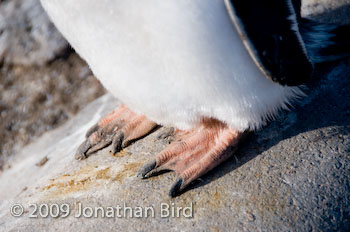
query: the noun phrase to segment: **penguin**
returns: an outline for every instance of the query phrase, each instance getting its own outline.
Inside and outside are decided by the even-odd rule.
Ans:
[[[174,136],[174,140],[162,151],[151,158],[139,171],[137,177],[147,178],[164,170],[175,171],[176,179],[169,191],[169,196],[175,196],[182,192],[189,184],[230,157],[248,133],[257,130],[276,117],[281,110],[289,109],[294,100],[305,96],[302,88],[312,77],[315,64],[335,60],[348,56],[350,52],[348,26],[337,26],[317,23],[301,17],[301,0],[175,0],[150,0],[146,1],[128,0],[41,0],[42,5],[55,25],[75,50],[89,65],[94,74],[109,92],[123,102],[86,132],[86,139],[77,150],[75,158],[79,160],[84,159],[94,152],[110,145],[113,153],[117,152],[152,132],[158,125],[170,127],[160,137]]]

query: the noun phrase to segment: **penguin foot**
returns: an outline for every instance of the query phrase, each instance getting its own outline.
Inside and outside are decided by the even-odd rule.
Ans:
[[[75,155],[75,159],[81,160],[87,158],[88,155],[112,144],[112,148],[111,152],[114,154],[118,152],[122,149],[127,146],[134,141],[146,135],[155,128],[157,124],[149,120],[143,115],[139,115],[133,112],[124,105],[121,105],[104,117],[96,124],[89,129],[86,134],[86,139],[79,147]]]
[[[246,133],[235,130],[230,128],[225,124],[217,120],[211,119],[206,119],[198,126],[190,130],[182,131],[179,130],[175,131],[175,140],[166,148],[163,151],[156,155],[155,159],[143,166],[139,171],[137,176],[141,178],[147,178],[163,172],[167,170],[175,171],[177,177],[175,182],[170,189],[169,195],[173,197],[183,190],[186,186],[196,179],[209,171],[231,156],[237,148],[237,145],[240,140]]]

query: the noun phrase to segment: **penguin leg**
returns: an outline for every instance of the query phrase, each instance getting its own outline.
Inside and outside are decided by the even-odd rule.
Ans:
[[[112,144],[112,148],[111,152],[114,154],[118,152],[122,149],[127,146],[134,141],[146,135],[154,129],[157,125],[157,124],[149,120],[143,115],[139,115],[133,112],[124,105],[121,105],[104,117],[96,124],[90,128],[86,134],[86,139],[79,147],[74,157],[79,160],[87,158],[88,155]]]
[[[142,167],[138,173],[138,177],[142,178],[146,178],[166,170],[171,170],[176,172],[177,179],[170,189],[169,196],[175,196],[189,184],[196,179],[209,171],[231,156],[237,148],[238,143],[246,133],[235,130],[230,128],[225,124],[217,120],[211,119],[206,119],[198,126],[190,130],[184,131],[179,130],[175,132],[175,139],[170,145],[157,155],[153,160]]]

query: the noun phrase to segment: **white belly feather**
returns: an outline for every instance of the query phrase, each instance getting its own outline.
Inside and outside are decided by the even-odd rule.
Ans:
[[[302,94],[298,87],[284,87],[267,79],[256,66],[243,45],[229,18],[222,0],[102,0],[42,0],[43,5],[58,28],[76,50],[88,63],[96,76],[109,91],[132,109],[147,116],[159,124],[175,126],[184,129],[192,127],[203,117],[212,117],[225,122],[234,128],[241,130],[257,128],[263,124],[268,116],[272,116],[292,98]]]

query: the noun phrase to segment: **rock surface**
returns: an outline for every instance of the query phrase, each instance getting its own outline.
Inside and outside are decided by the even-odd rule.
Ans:
[[[303,4],[302,13],[303,16],[313,17],[322,22],[326,22],[346,24],[350,24],[350,10],[349,3],[350,5],[350,0],[335,0],[337,1],[331,0],[302,0]]]
[[[41,65],[51,59],[55,58],[56,54],[62,52],[68,45],[66,41],[55,28],[42,8],[40,4],[39,0],[28,0],[24,1],[18,0],[12,0],[1,3],[0,12],[0,61],[2,60],[6,63],[29,65],[35,64],[37,65]]]
[[[102,116],[115,107],[119,103],[109,95],[104,96],[91,104],[63,126],[46,134],[14,156],[9,161],[10,166],[0,176],[0,226],[3,231],[84,231],[88,230],[111,231],[151,231],[257,231],[346,231],[350,229],[350,72],[349,59],[338,63],[323,65],[319,67],[316,75],[319,79],[312,83],[307,97],[299,102],[292,112],[283,112],[278,119],[250,137],[238,152],[229,160],[196,182],[179,197],[169,198],[166,193],[175,177],[172,172],[144,180],[136,179],[135,174],[141,165],[166,146],[167,141],[156,139],[163,127],[114,156],[109,153],[109,147],[83,161],[74,161],[74,153],[78,145],[83,141],[86,130]],[[121,217],[108,218],[99,214],[99,218],[76,217],[80,203],[86,207],[103,207],[107,210],[108,206],[154,207],[155,216],[146,218],[129,218],[121,212]],[[64,218],[64,211],[59,218],[29,218],[34,209],[29,204],[70,204],[70,215]],[[160,209],[162,203],[170,206],[183,207],[193,206],[193,217],[162,217]],[[16,202],[25,208],[24,214],[20,217],[11,216],[10,209]],[[21,212],[18,208],[13,212]]]
[[[47,17],[38,0],[12,0],[10,1],[0,1],[0,172],[5,165],[7,158],[46,131],[57,127],[77,113],[84,106],[104,93],[104,89],[92,74],[88,66],[81,58],[68,48],[68,44],[57,31]]]

